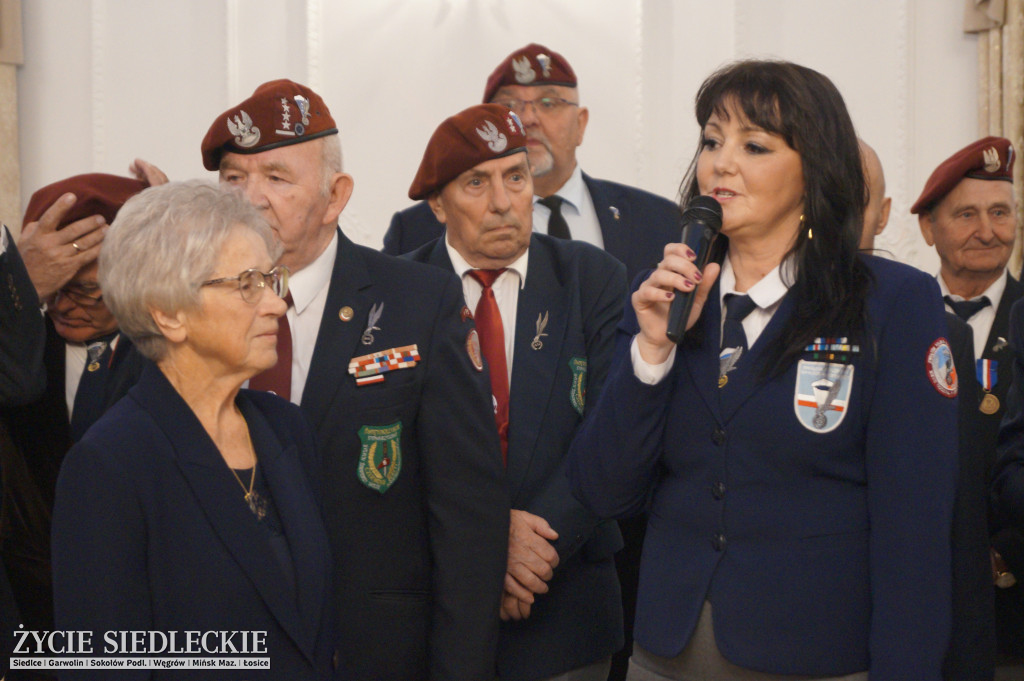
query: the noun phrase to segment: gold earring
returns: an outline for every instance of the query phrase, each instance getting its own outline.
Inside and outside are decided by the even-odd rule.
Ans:
[[[807,236],[808,234],[808,240],[813,240],[813,229],[810,227],[808,227]],[[801,229],[805,223],[805,215],[801,213],[800,219],[800,223]]]

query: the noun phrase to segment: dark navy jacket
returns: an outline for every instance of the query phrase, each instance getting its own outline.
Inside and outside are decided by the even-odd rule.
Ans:
[[[337,567],[336,600],[340,623],[341,664],[345,681],[475,681],[493,677],[501,590],[506,567],[509,518],[509,504],[486,372],[475,370],[468,347],[474,322],[465,315],[461,282],[452,274],[355,245],[339,231],[338,252],[300,406],[313,423],[324,456],[320,477],[324,491],[325,520]],[[416,344],[420,357],[416,366],[388,372],[382,382],[358,386],[348,366],[355,357]],[[390,486],[379,491],[360,481],[361,457],[370,454],[372,432],[398,433],[389,444],[395,476]],[[370,344],[361,342],[373,307],[383,305]]]
[[[93,632],[94,651],[102,655],[105,631],[265,631],[270,670],[239,669],[228,677],[223,670],[190,670],[188,678],[227,678],[324,679],[330,674],[334,643],[330,598],[331,566],[328,542],[322,521],[316,474],[319,462],[311,429],[297,407],[269,394],[242,390],[235,401],[248,422],[259,465],[278,512],[291,555],[296,588],[290,588],[268,538],[245,501],[238,482],[193,412],[155,365],[150,365],[128,395],[107,412],[68,453],[59,477],[53,524],[53,569],[57,628]],[[176,677],[175,671],[120,670],[118,679]],[[109,669],[68,672],[68,678],[110,678]]]
[[[713,606],[716,644],[726,658],[741,667],[780,674],[839,675],[868,670],[872,679],[939,680],[950,633],[950,531],[957,472],[957,403],[949,388],[950,353],[941,346],[946,324],[936,281],[911,267],[867,257],[874,281],[867,303],[867,337],[856,341],[860,351],[829,363],[845,382],[826,420],[831,430],[816,430],[802,403],[816,399],[802,387],[817,365],[811,351],[771,379],[762,374],[767,349],[793,311],[793,297],[786,295],[765,330],[719,388],[720,311],[718,285],[713,288],[703,315],[704,339],[693,347],[681,347],[669,375],[656,386],[645,385],[634,377],[627,345],[636,325],[631,309],[602,398],[570,448],[570,476],[577,496],[604,517],[626,516],[650,501],[635,632],[637,643],[656,655],[675,657],[689,641],[705,599]]]
[[[553,544],[560,558],[548,593],[539,595],[527,620],[503,623],[499,640],[498,671],[502,681],[525,681],[550,677],[606,658],[622,646],[622,609],[613,555],[621,546],[621,538],[615,522],[603,522],[572,497],[566,473],[566,453],[583,417],[601,394],[613,351],[616,330],[627,288],[623,266],[593,245],[532,234],[525,285],[519,293],[510,392],[509,439],[507,475],[512,507],[544,517],[560,536]],[[406,256],[451,271],[453,267],[442,238]],[[543,337],[538,337],[538,318],[548,318]]]

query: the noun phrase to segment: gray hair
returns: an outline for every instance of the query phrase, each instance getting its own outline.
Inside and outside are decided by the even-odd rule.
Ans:
[[[167,344],[149,310],[157,309],[169,314],[197,307],[200,283],[213,275],[223,244],[235,226],[247,227],[264,241],[271,259],[276,261],[282,250],[270,227],[259,211],[237,192],[221,190],[217,185],[199,180],[167,183],[147,189],[128,200],[120,210],[105,237],[99,260],[99,277],[105,302],[117,319],[121,329],[147,358],[157,361],[166,356]]]
[[[340,142],[340,135],[334,134],[322,138],[322,162],[321,195],[326,196],[331,192],[331,180],[334,174],[343,172],[342,152]]]

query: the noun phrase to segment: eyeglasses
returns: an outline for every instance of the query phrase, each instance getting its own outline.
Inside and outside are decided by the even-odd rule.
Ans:
[[[61,297],[65,297],[71,301],[76,305],[83,308],[91,308],[96,306],[101,302],[103,298],[102,294],[95,296],[89,295],[86,291],[90,290],[95,291],[99,291],[98,287],[94,288],[84,288],[79,286],[60,288],[54,295],[52,301],[52,305],[56,305]]]
[[[289,269],[284,266],[279,266],[266,273],[261,272],[256,269],[249,269],[234,277],[225,277],[205,281],[201,283],[201,287],[236,281],[238,282],[238,289],[243,299],[252,305],[259,302],[268,286],[277,295],[282,298],[287,295],[288,289]]]
[[[553,97],[548,96],[530,100],[506,98],[495,100],[493,103],[505,106],[517,114],[522,114],[525,110],[527,105],[533,106],[535,112],[546,114],[552,114],[566,106],[578,106],[578,102],[573,102],[560,97]]]

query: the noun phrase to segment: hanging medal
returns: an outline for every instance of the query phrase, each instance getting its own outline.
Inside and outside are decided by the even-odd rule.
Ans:
[[[1000,401],[991,391],[998,380],[997,370],[998,360],[982,359],[978,359],[976,365],[977,378],[984,394],[979,406],[979,410],[986,415],[992,415],[998,412],[1000,405]]]

